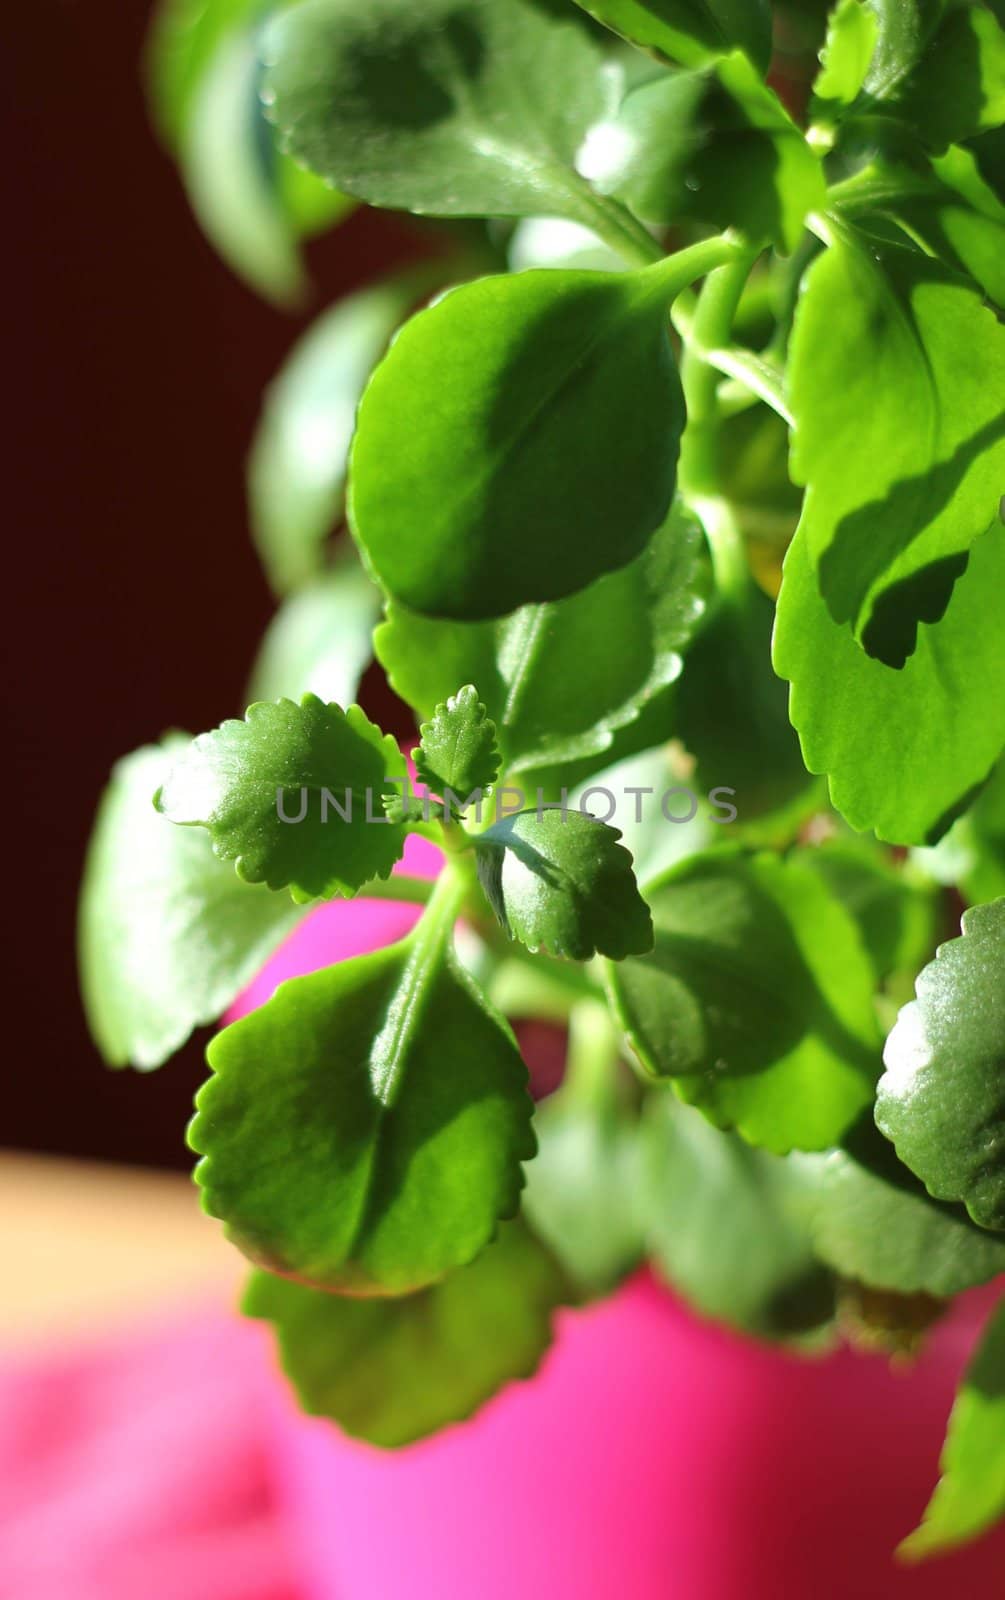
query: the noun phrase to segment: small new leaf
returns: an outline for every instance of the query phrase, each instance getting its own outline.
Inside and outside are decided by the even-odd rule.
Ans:
[[[1005,898],[988,905],[976,906],[964,915],[962,936],[945,944],[917,979],[917,998],[904,1007],[888,1039],[884,1057],[887,1069],[878,1087],[876,1123],[896,1147],[899,1157],[938,1199],[963,1202],[973,1219],[986,1228],[1005,1230]]]
[[[941,1477],[919,1527],[899,1546],[898,1555],[912,1561],[965,1544],[1005,1516],[1005,1301],[997,1309],[984,1332],[979,1347],[965,1373],[956,1396],[941,1458]]]
[[[244,720],[232,720],[197,738],[177,761],[156,798],[157,808],[173,822],[208,827],[218,857],[234,861],[238,874],[248,882],[264,882],[274,889],[289,886],[296,899],[352,894],[373,877],[387,877],[404,850],[405,830],[382,815],[382,795],[406,779],[407,770],[394,739],[381,733],[356,705],[345,711],[308,693],[299,705],[290,700],[251,705]]]
[[[470,1416],[507,1382],[532,1376],[549,1345],[553,1313],[569,1297],[566,1282],[554,1260],[520,1219],[502,1226],[496,1239],[472,1262],[431,1287],[406,1297],[365,1299],[327,1294],[260,1271],[252,1276],[243,1303],[244,1313],[273,1323],[284,1369],[305,1412],[329,1418],[352,1436],[386,1448],[397,1448]]]
[[[253,1262],[314,1287],[360,1295],[411,1293],[472,1260],[517,1208],[522,1181],[521,1163],[535,1153],[527,1075],[511,1033],[447,951],[448,930],[432,901],[412,935],[397,945],[282,984],[268,1004],[218,1034],[206,1052],[214,1075],[199,1093],[189,1143],[204,1158],[195,1169],[207,1211],[225,1222],[229,1236]]]
[[[545,947],[552,953],[583,962],[599,952],[616,961],[652,949],[652,921],[636,885],[630,853],[620,844],[620,831],[579,811],[558,807],[542,807],[503,819],[475,838],[479,879],[496,916],[507,932],[534,952]]]
[[[420,726],[421,742],[414,756],[416,773],[420,781],[438,795],[449,793],[460,803],[474,792],[491,788],[499,774],[500,754],[497,746],[495,725],[488,715],[475,687],[470,683],[437,707],[431,720]]]

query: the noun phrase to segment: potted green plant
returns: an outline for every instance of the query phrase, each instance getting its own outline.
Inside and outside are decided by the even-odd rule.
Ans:
[[[95,826],[81,903],[81,979],[94,1036],[111,1065],[159,1066],[196,1026],[218,1018],[298,927],[334,928],[320,902],[342,901],[335,944],[214,1038],[190,1136],[204,1203],[254,1265],[244,1309],[271,1325],[303,1407],[382,1447],[405,1446],[471,1414],[545,1355],[555,1315],[605,1298],[645,1261],[704,1315],[799,1352],[803,1363],[842,1340],[911,1356],[959,1296],[1005,1273],[1005,533],[1005,329],[1005,35],[993,4],[843,0],[834,8],[706,0],[308,0],[277,6],[173,0],[160,11],[152,60],[159,113],[206,229],[237,269],[278,299],[302,284],[298,239],[363,203],[438,219],[436,260],[343,299],[310,330],[269,393],[249,466],[255,537],[281,603],[254,670],[247,713],[196,739],[173,734],[117,767]],[[939,1486],[904,1552],[914,1557],[969,1541],[1005,1511],[1005,1313],[987,1290],[984,1330],[952,1411]],[[567,1076],[535,1109],[513,1024],[538,1017],[568,1031]],[[420,726],[413,762],[354,700],[372,653]],[[397,903],[396,921],[345,951],[377,900]],[[663,1592],[652,1572],[633,1576],[634,1595]]]

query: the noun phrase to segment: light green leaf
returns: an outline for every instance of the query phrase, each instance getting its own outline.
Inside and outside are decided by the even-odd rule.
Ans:
[[[174,828],[154,810],[153,795],[188,742],[185,735],[172,734],[159,746],[146,746],[118,763],[103,797],[88,850],[79,909],[80,980],[87,1017],[94,1040],[109,1065],[154,1069],[175,1052],[194,1028],[214,1021],[254,976],[304,913],[289,900],[243,884],[229,867],[214,856],[208,837]]]
[[[796,317],[790,363],[790,398],[796,422],[792,456],[792,476],[808,487],[801,524],[806,549],[819,570],[821,591],[835,622],[849,624],[870,655],[900,668],[915,649],[918,623],[942,618],[971,548],[995,517],[1005,478],[1005,430],[1000,399],[1005,382],[1005,333],[973,287],[920,253],[892,245],[865,248],[862,241],[844,232],[810,268]]]
[[[976,1537],[1005,1515],[1005,1303],[999,1304],[965,1373],[955,1399],[940,1463],[941,1477],[919,1527],[899,1545],[898,1555],[912,1561],[957,1547]]]
[[[606,979],[619,1020],[643,1066],[656,1076],[672,1078],[678,1094],[721,1127],[737,1129],[747,1140],[780,1154],[794,1148],[819,1150],[835,1142],[871,1099],[878,1065],[879,1039],[873,1012],[873,973],[853,920],[813,874],[797,862],[721,849],[690,857],[646,890],[656,931],[652,954],[606,968]]]
[[[845,1147],[825,1154],[793,1156],[802,1190],[797,1209],[807,1218],[817,1253],[842,1276],[908,1295],[921,1292],[947,1298],[988,1281],[1005,1271],[1005,1239],[975,1226],[963,1207],[936,1202],[898,1159],[893,1148],[876,1130],[871,1114],[867,1114],[845,1140]]]
[[[370,566],[390,597],[421,613],[467,620],[501,616],[528,602],[555,600],[634,560],[667,514],[675,486],[677,449],[684,421],[683,399],[669,341],[667,273],[673,262],[633,273],[613,274],[546,270],[480,280],[452,291],[406,324],[363,395],[351,459],[350,524]]]
[[[768,67],[772,46],[772,24],[769,0],[577,0],[591,15],[634,44],[688,67],[700,67],[739,47],[762,72]]]
[[[790,715],[800,734],[804,759],[811,772],[828,774],[832,802],[856,830],[874,829],[880,838],[896,844],[935,843],[987,776],[1005,745],[1005,701],[998,688],[1005,679],[1005,631],[996,599],[1005,584],[1005,534],[997,523],[974,547],[967,571],[957,584],[949,610],[940,625],[919,628],[917,650],[900,672],[866,656],[846,628],[834,622],[821,598],[803,533],[790,546],[778,607],[774,650],[776,671],[791,681]]]
[[[409,273],[348,295],[317,320],[294,348],[268,391],[248,462],[248,494],[254,536],[272,587],[281,594],[299,586],[323,568],[326,542],[343,518],[347,462],[358,402],[372,370],[422,288],[420,274]]]
[[[865,81],[879,33],[876,15],[862,0],[839,0],[829,16],[826,42],[820,54],[821,69],[813,85],[812,121],[827,124],[836,119],[855,101]]]
[[[736,52],[705,72],[673,74],[639,87],[628,96],[614,121],[594,128],[580,158],[580,168],[603,192],[616,195],[646,222],[663,224],[690,219],[738,229],[754,242],[774,241],[790,252],[800,239],[806,214],[825,204],[825,185],[820,161],[773,91],[763,84],[746,57]]]
[[[160,0],[154,11],[147,46],[149,84],[154,113],[162,135],[168,144],[176,145],[181,136],[196,89],[221,43],[230,35],[247,30],[262,8],[262,0]]]
[[[951,6],[909,73],[887,88],[881,97],[881,109],[912,125],[929,147],[937,151],[982,131],[995,128],[1005,120],[1005,33],[990,12],[980,5]]]
[[[385,819],[380,798],[406,780],[407,770],[393,737],[382,735],[356,705],[346,712],[307,693],[299,705],[291,700],[251,705],[244,720],[231,720],[195,740],[175,763],[156,799],[157,806],[172,822],[209,828],[218,857],[234,861],[239,876],[251,883],[264,882],[274,889],[290,886],[295,899],[353,893],[373,877],[387,877],[404,848],[405,830]]]
[[[473,685],[468,684],[435,708],[433,719],[420,727],[421,741],[414,758],[418,780],[441,796],[449,791],[461,801],[476,791],[491,788],[499,774],[500,756],[496,741],[496,730]]]
[[[640,1149],[638,1116],[625,1091],[616,1035],[603,1005],[591,1000],[575,1002],[569,1021],[570,1037],[568,1067],[561,1086],[537,1105],[535,1117],[539,1153],[528,1169],[524,1211],[584,1297],[607,1294],[642,1258],[645,1247],[639,1203]]]
[[[472,1260],[494,1235],[498,1221],[515,1213],[522,1181],[521,1164],[535,1153],[526,1072],[510,1031],[448,952],[456,902],[433,899],[413,933],[402,943],[281,985],[270,1002],[217,1035],[207,1053],[214,1075],[199,1093],[189,1143],[205,1158],[195,1169],[207,1211],[225,1221],[228,1235],[255,1263],[314,1286],[357,1294],[403,1294],[422,1287]]]
[[[307,692],[326,702],[349,704],[356,700],[361,678],[372,657],[372,633],[380,612],[379,593],[351,554],[329,571],[319,574],[283,602],[265,633],[251,675],[247,695],[248,703],[284,698],[299,699]]]
[[[396,692],[427,717],[459,682],[473,681],[497,726],[509,774],[610,752],[617,732],[664,707],[669,732],[671,688],[681,672],[682,654],[705,612],[711,581],[707,542],[699,523],[678,500],[641,555],[629,565],[561,601],[523,607],[507,617],[488,622],[466,623],[421,617],[391,603],[373,644]]]
[[[668,1092],[654,1092],[647,1097],[643,1129],[643,1177],[641,1197],[650,1247],[659,1270],[701,1313],[766,1338],[792,1338],[830,1322],[835,1309],[832,1276],[815,1257],[806,1227],[792,1211],[789,1194],[793,1181],[788,1163],[710,1126],[702,1116],[682,1105]]]
[[[552,1315],[569,1295],[561,1270],[519,1219],[502,1227],[496,1240],[471,1262],[432,1287],[404,1297],[366,1299],[328,1294],[259,1271],[251,1277],[243,1302],[244,1313],[273,1323],[284,1370],[304,1411],[333,1420],[349,1435],[394,1449],[469,1417],[508,1382],[533,1375],[550,1343]]]
[[[936,937],[936,900],[932,889],[922,886],[863,840],[838,839],[799,852],[799,861],[820,876],[833,896],[840,900],[855,920],[872,963],[877,983],[883,983],[893,975],[907,973],[914,974],[930,954]]]
[[[264,94],[285,149],[338,188],[376,205],[435,215],[561,215],[588,222],[592,197],[574,170],[575,155],[589,126],[610,111],[619,93],[619,76],[576,22],[549,15],[526,0],[370,0],[308,0],[272,21],[262,48],[269,65]]]
[[[974,1221],[987,1228],[1005,1230],[1005,898],[973,908],[964,915],[962,936],[945,944],[917,979],[917,998],[902,1009],[885,1049],[886,1070],[877,1092],[876,1121],[881,1131],[893,1142],[902,1161],[921,1179],[934,1198],[963,1202]]]
[[[479,879],[495,914],[509,935],[536,952],[544,945],[552,954],[585,961],[598,952],[616,961],[652,948],[652,922],[636,886],[630,854],[619,843],[620,831],[578,810],[546,806],[501,819],[475,838]]]

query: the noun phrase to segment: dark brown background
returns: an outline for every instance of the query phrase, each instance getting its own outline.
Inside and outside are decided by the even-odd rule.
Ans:
[[[139,0],[35,0],[5,15],[5,138],[7,178],[5,387],[9,406],[5,548],[14,570],[5,608],[5,955],[5,1088],[0,1105],[0,1144],[187,1166],[183,1134],[203,1068],[201,1039],[154,1076],[106,1072],[89,1041],[79,1008],[73,948],[75,902],[83,852],[97,797],[114,759],[173,725],[199,730],[239,711],[244,677],[272,604],[248,541],[241,470],[262,390],[302,325],[262,303],[219,263],[192,220],[174,171],[150,131],[139,78],[147,6]],[[409,250],[409,238],[395,220],[369,212],[310,249],[320,306]]]

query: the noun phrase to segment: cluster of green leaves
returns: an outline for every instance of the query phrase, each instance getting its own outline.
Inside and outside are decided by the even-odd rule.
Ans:
[[[246,1308],[275,1325],[284,1364],[306,1407],[379,1444],[400,1444],[464,1415],[541,1358],[556,1309],[607,1291],[646,1258],[701,1311],[762,1337],[820,1346],[855,1324],[895,1347],[914,1338],[918,1312],[1005,1272],[1005,544],[999,511],[1005,480],[1005,39],[999,7],[959,0],[791,0],[776,11],[810,49],[771,73],[773,6],[762,0],[305,0],[262,8],[242,0],[165,0],[153,57],[159,114],[207,227],[236,265],[272,293],[294,286],[296,236],[356,202],[444,220],[439,263],[364,289],[318,319],[270,390],[250,459],[249,488],[255,538],[281,605],[253,671],[250,710],[190,743],[175,734],[116,769],[89,855],[81,912],[83,985],[96,1039],[110,1063],[153,1067],[228,1003],[313,902],[356,895],[419,901],[420,920],[402,942],[283,985],[269,1002],[215,1037],[191,1135],[205,1204],[256,1266]],[[960,1543],[1005,1513],[1004,1350],[1000,1309],[959,1392],[936,1494],[907,1556]],[[567,1077],[535,1110],[511,1022],[540,1015],[568,1026]],[[372,652],[421,727],[412,783],[401,751],[354,702]],[[411,833],[435,840],[445,859],[435,886],[396,870]],[[690,787],[733,803],[674,824],[660,799]],[[609,790],[619,827],[594,815]]]

